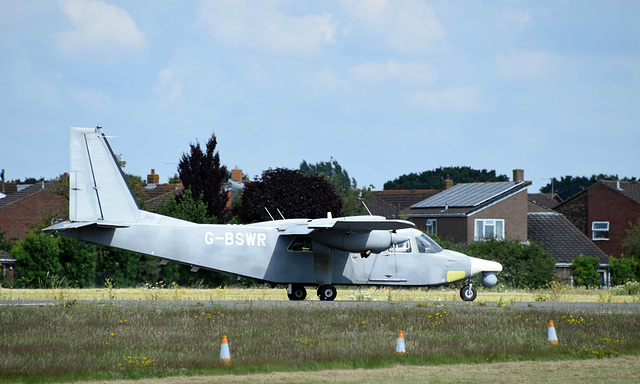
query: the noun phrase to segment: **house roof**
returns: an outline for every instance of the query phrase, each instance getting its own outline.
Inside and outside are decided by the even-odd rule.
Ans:
[[[426,199],[440,192],[440,190],[394,190],[372,191],[371,201],[366,204],[372,214],[384,216],[390,218],[397,217],[405,212],[407,208],[416,203]]]
[[[445,216],[462,216],[472,214],[496,202],[513,195],[530,185],[530,181],[522,182],[498,182],[476,183],[466,183],[458,184],[410,207],[412,215]]]
[[[486,183],[464,183],[458,184],[432,197],[411,206],[412,209],[421,208],[434,208],[447,207],[451,208],[470,207],[477,207],[489,201],[513,191],[518,188],[531,183],[529,182],[490,182]]]
[[[47,182],[40,182],[36,184],[31,185],[28,187],[19,191],[9,194],[5,197],[0,200],[0,209],[31,196],[36,194],[42,191],[47,189],[57,183],[57,181],[51,181]]]
[[[529,212],[527,216],[528,234],[529,239],[540,244],[553,255],[557,263],[571,263],[573,259],[581,255],[588,257],[595,257],[599,259],[600,264],[609,264],[608,256],[570,222],[564,215],[554,212]]]
[[[152,188],[146,187],[143,191],[142,200],[144,201],[145,207],[148,211],[156,212],[157,206],[159,202],[167,200],[173,195],[181,194],[184,188],[182,184],[157,184]]]
[[[561,203],[559,201],[551,197],[547,194],[541,193],[528,193],[528,200],[544,208],[552,209]]]
[[[640,204],[640,182],[628,181],[616,181],[600,180],[597,182],[617,192],[639,204]]]

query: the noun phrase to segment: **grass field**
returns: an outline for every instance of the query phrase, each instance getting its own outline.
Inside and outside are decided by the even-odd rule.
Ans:
[[[640,352],[640,313],[608,313],[600,311],[519,310],[507,304],[539,293],[483,292],[478,298],[494,301],[492,305],[450,306],[437,302],[456,299],[454,290],[424,292],[420,290],[340,290],[338,299],[368,301],[390,301],[377,306],[357,305],[338,306],[311,300],[291,306],[251,305],[258,300],[287,300],[283,290],[259,289],[142,289],[120,290],[106,288],[95,290],[0,290],[0,300],[37,299],[61,300],[54,306],[0,306],[0,382],[36,382],[90,380],[118,380],[203,375],[212,375],[210,380],[248,375],[258,381],[253,375],[331,370],[375,370],[361,378],[356,377],[345,382],[364,382],[394,367],[432,367],[442,365],[529,361],[550,364],[558,360],[585,361],[630,356],[618,371],[637,377],[639,360],[631,358]],[[564,292],[563,301],[575,296],[586,301],[636,301],[636,297],[604,297],[596,292],[585,291],[581,293]],[[228,336],[233,365],[229,368],[218,362],[222,335]],[[547,342],[547,320],[554,320],[560,344],[550,347]],[[399,329],[404,331],[407,353],[404,357],[394,354]],[[203,301],[207,304],[161,305],[152,302],[161,299]],[[219,305],[215,300],[241,300],[243,305]],[[74,300],[102,299],[101,304],[84,304]],[[422,382],[410,375],[405,382]],[[293,373],[288,382],[300,382]],[[543,374],[533,369],[528,375]],[[398,300],[420,301],[409,304]],[[110,300],[133,299],[129,302]]]

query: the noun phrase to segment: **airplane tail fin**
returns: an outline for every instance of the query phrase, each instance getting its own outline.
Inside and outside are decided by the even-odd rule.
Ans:
[[[69,217],[71,222],[91,222],[100,221],[132,223],[138,221],[140,210],[105,136],[100,128],[79,128],[71,127],[70,132],[70,159],[69,190]]]

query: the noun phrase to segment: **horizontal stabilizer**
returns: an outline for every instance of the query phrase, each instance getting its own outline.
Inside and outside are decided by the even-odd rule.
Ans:
[[[42,231],[61,231],[65,230],[76,229],[85,227],[94,226],[106,228],[125,228],[129,226],[120,223],[116,223],[102,222],[93,221],[91,222],[62,222],[46,228]]]

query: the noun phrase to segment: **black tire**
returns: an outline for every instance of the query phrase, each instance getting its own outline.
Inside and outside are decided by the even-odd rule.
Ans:
[[[332,301],[336,298],[337,294],[337,290],[336,289],[333,285],[327,284],[319,287],[317,292],[318,296],[321,301]]]
[[[472,286],[470,288],[467,284],[461,288],[460,292],[460,296],[463,301],[473,301],[475,300],[477,296],[477,292],[476,288]]]
[[[292,293],[287,295],[290,301],[302,301],[306,299],[307,293],[306,289],[301,285],[294,284],[293,286],[292,284]]]

